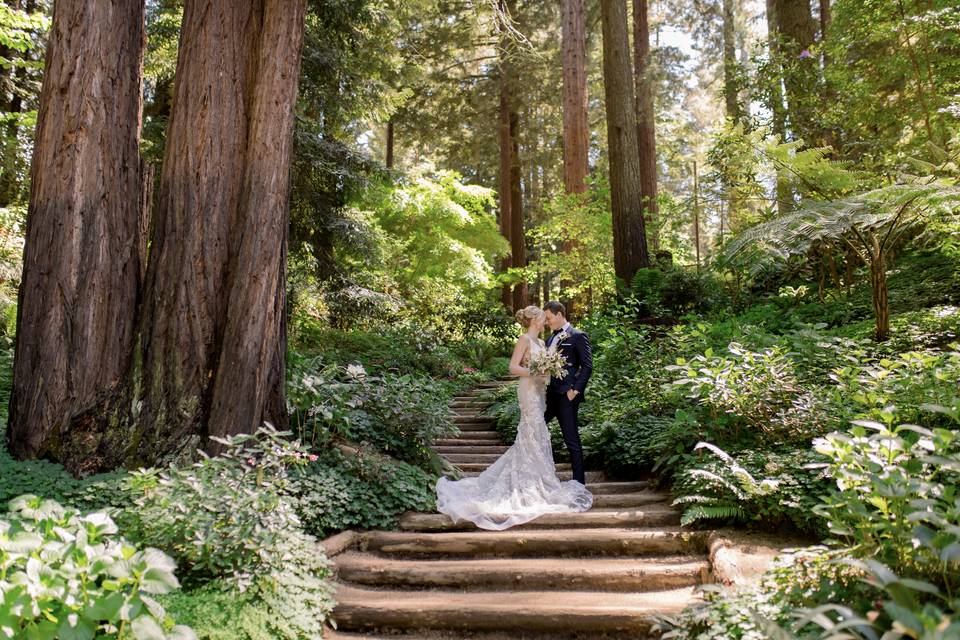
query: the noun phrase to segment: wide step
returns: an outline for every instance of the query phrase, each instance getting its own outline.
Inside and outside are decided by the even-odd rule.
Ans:
[[[690,587],[649,593],[623,593],[576,591],[504,591],[482,592],[377,590],[338,585],[334,596],[338,603],[332,615],[339,628],[350,629],[376,628],[497,630],[519,628],[532,631],[631,631],[639,634],[648,632],[656,615],[677,613],[694,600],[693,591]]]
[[[636,556],[690,554],[704,553],[706,549],[706,534],[702,532],[690,532],[677,529],[580,528],[572,536],[570,531],[543,529],[513,529],[502,531],[453,531],[436,533],[393,531],[373,531],[368,533],[365,542],[367,550],[385,554],[426,557],[457,556],[491,557],[586,556]]]
[[[366,553],[349,553],[336,557],[338,579],[365,585],[387,587],[482,589],[573,589],[619,591],[647,591],[679,588],[703,583],[708,575],[708,563],[705,557],[604,558],[512,558],[449,560],[420,560],[385,558]]]
[[[581,528],[604,527],[653,527],[679,525],[681,512],[665,504],[639,509],[592,509],[586,512],[572,513],[555,513],[545,514],[527,523],[519,525],[513,528]],[[474,529],[475,525],[471,522],[462,522],[454,523],[446,514],[406,513],[399,518],[399,529],[409,531],[436,531]]]

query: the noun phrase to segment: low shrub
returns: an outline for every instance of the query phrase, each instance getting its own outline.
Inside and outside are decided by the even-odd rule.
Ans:
[[[291,364],[287,387],[287,398],[292,424],[299,437],[313,449],[325,448],[339,438],[363,445],[368,444],[386,454],[433,471],[440,469],[439,457],[429,446],[435,439],[453,432],[448,410],[449,394],[440,384],[426,377],[388,373],[370,374],[361,365],[323,366],[313,359],[296,359]]]
[[[169,552],[182,568],[183,581],[193,588],[218,580],[236,592],[249,593],[270,610],[269,628],[277,637],[297,640],[302,637],[318,637],[332,606],[328,561],[314,538],[306,533],[297,515],[295,497],[290,494],[289,467],[313,464],[318,460],[270,426],[264,426],[255,433],[219,441],[225,450],[219,457],[206,457],[188,468],[141,470],[132,474],[126,486],[133,502],[118,515],[133,538]]]
[[[118,528],[110,516],[103,512],[84,514],[51,500],[25,494],[8,503],[9,512],[0,517],[0,637],[37,640],[58,638],[80,640],[109,637],[119,640],[186,640],[196,637],[190,627],[172,624],[155,596],[178,590],[180,585],[174,573],[175,563],[170,557],[155,548],[139,549],[118,535]]]
[[[307,531],[316,536],[324,536],[349,528],[395,528],[398,516],[406,510],[431,511],[435,509],[435,489],[436,477],[414,466],[374,453],[362,453],[358,456],[345,456],[337,450],[323,452],[318,464],[295,469],[292,473],[291,492],[297,496],[297,510]]]

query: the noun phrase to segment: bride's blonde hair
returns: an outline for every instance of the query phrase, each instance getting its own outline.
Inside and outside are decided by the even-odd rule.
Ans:
[[[529,328],[530,324],[535,320],[543,320],[545,315],[544,311],[535,305],[531,305],[517,311],[515,316],[517,321],[525,328]]]

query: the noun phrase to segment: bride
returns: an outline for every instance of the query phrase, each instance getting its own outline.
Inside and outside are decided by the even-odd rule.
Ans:
[[[532,355],[546,348],[539,335],[545,323],[545,312],[536,306],[529,306],[517,312],[517,320],[527,329],[516,344],[510,364],[510,373],[519,377],[518,394],[520,417],[515,443],[499,458],[477,477],[469,477],[454,481],[441,476],[436,485],[438,510],[452,518],[454,522],[470,521],[482,529],[501,530],[528,522],[546,513],[587,511],[592,505],[593,497],[589,490],[577,480],[561,481],[556,474],[549,433],[544,417],[548,376],[531,375],[526,366]]]

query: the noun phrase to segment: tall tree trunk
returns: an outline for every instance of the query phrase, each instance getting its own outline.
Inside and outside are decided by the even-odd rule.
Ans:
[[[784,69],[784,82],[789,110],[788,114],[795,136],[803,138],[809,147],[818,145],[821,141],[814,98],[817,94],[819,67],[815,59],[810,56],[809,50],[815,41],[817,26],[813,19],[809,0],[775,0],[775,14]]]
[[[589,141],[588,105],[586,62],[586,41],[584,0],[563,0],[562,35],[563,102],[563,142],[564,164],[564,185],[566,193],[583,193],[586,189],[586,179],[589,169],[588,161]]]
[[[603,38],[603,65],[609,157],[611,198],[613,223],[614,265],[616,276],[628,288],[637,270],[650,266],[643,215],[634,95],[627,22],[626,0],[600,0]]]
[[[394,166],[394,143],[395,127],[392,119],[387,122],[386,141],[386,151],[385,164],[388,169],[392,169]]]
[[[724,75],[724,82],[723,89],[726,113],[727,118],[735,122],[740,122],[743,117],[739,96],[739,84],[737,76],[736,41],[736,21],[734,0],[722,0],[723,67]]]
[[[766,18],[768,30],[768,44],[771,63],[773,67],[768,105],[772,115],[772,129],[782,142],[786,140],[786,116],[783,100],[781,55],[776,15],[776,0],[766,0]],[[777,168],[776,173],[776,185],[775,190],[776,210],[779,216],[793,210],[793,192],[789,182],[782,168]]]
[[[647,0],[633,0],[635,84],[637,129],[640,170],[640,185],[644,208],[644,219],[650,250],[655,252],[659,249],[658,218],[658,187],[654,91],[654,79],[652,75],[649,35],[648,4]]]
[[[6,207],[19,202],[23,195],[23,185],[21,179],[23,169],[19,141],[19,124],[17,118],[12,116],[5,126],[6,130],[0,148],[0,207]],[[25,111],[25,106],[19,89],[27,82],[28,70],[23,66],[16,68],[11,66],[0,68],[0,110],[13,116],[17,116]],[[6,2],[11,10],[22,10],[29,15],[36,11],[36,0],[28,0],[24,4],[17,0]],[[0,58],[10,59],[14,51],[4,46],[0,46]],[[10,85],[10,95],[8,100],[3,86]]]
[[[232,3],[202,0],[184,5],[172,114],[168,129],[146,282],[142,329],[142,409],[137,459],[154,460],[161,454],[188,451],[200,443],[215,453],[219,446],[207,438],[254,430],[267,420],[279,428],[285,424],[283,377],[285,338],[283,310],[291,139],[306,0],[260,0]]]
[[[74,473],[101,467],[96,445],[107,426],[103,421],[80,419],[83,414],[96,415],[104,412],[128,376],[132,360],[139,273],[138,230],[141,180],[138,153],[141,120],[142,68],[145,39],[145,10],[143,2],[114,2],[110,0],[57,0],[47,49],[31,172],[31,189],[17,320],[17,332],[8,428],[9,449],[19,458],[43,457],[58,460]]]
[[[830,0],[819,0],[820,38],[822,43],[828,36],[832,14],[831,13],[831,4]]]
[[[522,169],[519,156],[519,114],[513,110],[510,115],[511,161],[510,195],[511,203],[511,251],[514,268],[521,268],[526,266],[526,254],[523,203],[523,197],[521,187],[521,179]],[[521,280],[514,286],[512,299],[514,311],[527,306],[528,294],[528,287],[525,280]]]
[[[511,111],[510,86],[511,80],[509,76],[510,70],[509,63],[505,60],[506,50],[501,51],[500,70],[499,131],[499,167],[498,196],[500,212],[500,232],[512,249],[512,206],[511,189],[512,151],[510,117]],[[511,286],[504,284],[501,291],[501,301],[504,307],[511,309],[513,304]],[[505,256],[501,264],[501,269],[506,272],[513,264],[512,256]]]

